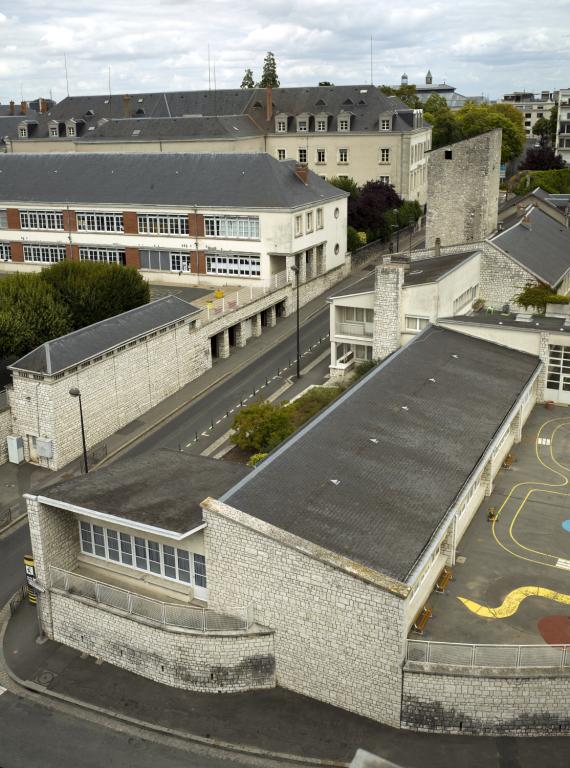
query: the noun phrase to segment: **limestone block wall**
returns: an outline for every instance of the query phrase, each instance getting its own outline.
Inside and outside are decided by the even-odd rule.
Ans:
[[[375,360],[383,359],[400,347],[401,309],[403,284],[405,271],[403,264],[386,264],[376,269],[374,304],[374,317],[373,348],[372,355]]]
[[[497,669],[472,669],[428,664],[408,663],[404,669],[402,695],[402,727],[417,730],[456,733],[508,736],[558,735],[570,732],[570,670],[552,669],[501,670]]]
[[[499,310],[505,304],[509,304],[512,312],[525,311],[525,309],[513,301],[513,296],[522,290],[527,283],[538,284],[537,280],[528,272],[514,261],[506,253],[488,243],[482,254],[481,261],[480,295],[487,305]]]
[[[428,190],[427,195],[428,207],[426,233],[426,246],[432,246],[439,237],[442,245],[459,242],[474,242],[484,239],[496,230],[497,223],[502,130],[495,129],[489,132],[430,152],[428,156]]]
[[[290,535],[269,526],[281,539],[267,536],[224,515],[205,508],[206,528],[204,532],[208,571],[210,607],[254,602],[256,619],[275,630],[276,683],[300,693],[394,726],[400,724],[401,672],[403,645],[403,598],[315,558],[299,547],[284,544]]]
[[[51,590],[50,596],[53,620],[53,639],[137,674],[164,684],[193,691],[226,693],[275,687],[275,663],[273,643],[273,633],[269,630],[253,628],[245,632],[217,633],[203,633],[160,627],[109,608],[104,609],[82,598]]]
[[[7,436],[12,434],[12,417],[10,408],[6,408],[0,411],[0,465],[4,464],[8,459],[8,453],[6,440]]]

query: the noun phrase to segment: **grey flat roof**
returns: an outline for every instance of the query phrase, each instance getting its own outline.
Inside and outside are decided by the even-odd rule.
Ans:
[[[264,153],[100,153],[69,152],[65,153],[12,153],[0,155],[0,201],[25,204],[44,203],[60,204],[165,205],[186,207],[280,208],[290,208],[346,197],[347,193],[334,187],[309,170],[307,186],[295,175],[295,161],[279,161]]]
[[[202,523],[201,502],[215,491],[220,494],[251,471],[243,465],[174,451],[161,450],[150,455],[124,459],[83,476],[55,484],[42,490],[39,495],[54,502],[55,507],[60,502],[180,534],[186,533]]]
[[[510,228],[492,237],[490,241],[514,258],[519,264],[552,288],[556,288],[570,268],[570,230],[537,207],[532,207],[526,215],[529,221],[528,226],[519,221]]]
[[[414,261],[407,263],[409,267],[404,276],[404,286],[420,285],[438,281],[455,268],[468,260],[479,251],[475,250],[470,252],[446,254],[442,256]],[[346,287],[330,298],[336,298],[373,292],[375,284],[375,273],[373,271],[350,286]],[[399,263],[396,258],[393,263]]]
[[[570,335],[570,326],[564,327],[565,319],[550,316],[536,315],[530,315],[528,320],[517,320],[517,315],[512,313],[499,313],[501,312],[488,313],[482,311],[473,314],[447,317],[438,319],[438,323],[457,322],[467,325],[505,326],[511,328],[515,328],[522,331],[562,331],[566,332]]]
[[[220,500],[250,515],[400,581],[405,581],[540,362],[537,357],[432,325],[370,373],[266,459],[253,472]]]
[[[52,375],[103,353],[149,332],[201,311],[191,304],[178,297],[169,295],[144,305],[54,339],[39,346],[8,367],[45,374]]]

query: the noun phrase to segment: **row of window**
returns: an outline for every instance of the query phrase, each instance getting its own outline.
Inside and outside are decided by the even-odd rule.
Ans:
[[[372,346],[369,345],[359,344],[342,343],[337,345],[336,350],[336,356],[337,360],[350,352],[353,352],[355,361],[372,361]]]
[[[0,261],[11,261],[11,247],[9,243],[0,243]]]
[[[342,317],[345,322],[360,322],[373,323],[374,319],[374,309],[369,309],[353,307],[342,307]]]
[[[337,128],[339,132],[350,132],[350,115],[338,117],[337,124]],[[296,125],[297,132],[302,133],[309,131],[309,117],[297,118]],[[324,117],[322,118],[316,118],[314,123],[316,132],[326,132],[328,129],[328,120]],[[288,130],[288,120],[284,117],[279,117],[276,121],[276,133],[286,133]],[[391,130],[391,120],[384,118],[379,120],[379,129],[383,131],[387,131]]]
[[[259,217],[237,216],[204,216],[205,237],[222,237],[234,239],[260,239]]]
[[[378,162],[384,164],[390,163],[391,159],[391,150],[388,148],[379,148],[378,155]],[[324,148],[317,148],[315,151],[315,164],[327,164],[327,150]],[[337,163],[344,164],[349,162],[349,152],[348,148],[340,148],[336,151]],[[298,161],[301,163],[308,163],[308,152],[307,148],[298,148]],[[277,148],[277,159],[282,161],[287,159],[287,152],[285,148]]]
[[[79,257],[81,261],[92,261],[112,263],[123,265],[125,265],[125,251],[120,249],[106,248],[79,248]]]
[[[411,316],[405,315],[405,330],[408,332],[418,332],[426,328],[430,322],[429,318],[419,317],[415,316]]]
[[[462,292],[453,302],[453,314],[456,314],[468,305],[472,303],[477,296],[479,288],[478,283]]]
[[[259,277],[261,273],[261,260],[259,255],[251,254],[207,254],[205,268],[207,274],[216,275],[223,274],[250,277]],[[192,272],[191,254],[184,252],[180,252],[149,250],[140,250],[140,269],[147,270],[181,272]]]
[[[322,229],[324,226],[323,208],[317,208],[316,211],[309,211],[304,214],[299,214],[295,216],[295,236],[301,236],[303,233],[308,234],[316,230]],[[339,214],[338,209],[335,209],[335,218],[337,218]],[[303,218],[304,220],[304,227],[303,224]]]
[[[104,232],[124,232],[123,214],[119,213],[80,212],[77,212],[77,231]]]
[[[61,211],[24,210],[20,210],[20,225],[22,229],[36,229],[63,230],[63,215]]]
[[[261,275],[260,262],[260,258],[255,256],[246,257],[244,256],[222,256],[217,255],[206,257],[206,274],[226,274],[233,275],[254,276],[258,277]]]
[[[138,229],[139,233],[177,235],[181,235],[189,234],[188,217],[183,215],[151,214],[138,214]]]
[[[207,586],[205,557],[187,550],[100,526],[80,520],[80,539],[82,552],[100,558],[140,570],[147,571],[162,577],[203,588]]]
[[[549,361],[547,377],[547,388],[557,390],[570,391],[570,347],[559,345],[549,345]]]
[[[43,263],[54,263],[65,259],[66,253],[65,246],[33,245],[24,245],[23,249],[24,253],[24,261],[28,262]]]

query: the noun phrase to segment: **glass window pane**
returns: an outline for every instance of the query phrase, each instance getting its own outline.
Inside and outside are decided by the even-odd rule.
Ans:
[[[130,535],[121,532],[120,537],[121,561],[127,565],[132,565],[133,561],[132,556],[132,548],[131,539]]]
[[[104,557],[106,556],[105,547],[104,534],[102,526],[93,525],[93,530],[94,548],[96,556]]]
[[[84,552],[93,553],[93,548],[91,530],[91,526],[89,523],[81,521],[80,523],[81,541],[81,547]]]
[[[148,569],[147,561],[146,544],[146,540],[142,538],[136,537],[134,538],[135,544],[135,558],[137,567],[143,569]]]
[[[108,554],[109,559],[117,562],[120,560],[119,551],[118,535],[117,532],[111,529],[106,529]]]
[[[205,558],[203,555],[195,554],[193,555],[194,563],[194,574],[195,582],[196,586],[203,587],[205,588],[207,586],[206,575],[206,569]]]
[[[178,578],[179,580],[187,583],[191,583],[190,572],[190,567],[189,554],[187,550],[177,549],[178,569]]]
[[[165,576],[169,578],[176,579],[176,565],[175,552],[174,547],[167,545],[163,545],[164,569]]]
[[[151,572],[161,574],[160,557],[160,548],[158,543],[153,541],[148,540],[148,548],[149,564]]]

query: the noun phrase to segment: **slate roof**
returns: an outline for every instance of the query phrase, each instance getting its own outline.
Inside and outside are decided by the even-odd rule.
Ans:
[[[30,352],[12,364],[10,368],[52,375],[97,356],[159,328],[190,316],[200,311],[191,304],[178,297],[169,295],[147,304],[85,327],[45,343]]]
[[[457,322],[467,325],[502,326],[513,328],[526,332],[530,331],[539,332],[545,331],[558,332],[566,332],[570,337],[570,326],[565,326],[565,318],[551,316],[494,312],[490,313],[482,311],[473,314],[457,316],[452,316],[445,318],[438,318],[438,323]]]
[[[161,450],[148,455],[123,459],[86,475],[52,485],[41,490],[41,500],[51,501],[55,507],[59,501],[84,509],[105,514],[179,534],[184,534],[203,523],[200,502],[213,493],[222,493],[245,476],[250,470],[242,465],[174,451]]]
[[[405,263],[410,268],[405,272],[404,281],[404,286],[421,285],[438,281],[479,252],[475,250],[462,253],[448,254],[438,257],[424,259]],[[331,299],[346,296],[357,295],[374,292],[375,274],[373,270],[370,274],[335,294]],[[393,263],[398,263],[396,258]]]
[[[275,451],[246,478],[222,497],[221,502],[404,583],[526,385],[541,363],[537,357],[431,325],[407,345],[397,351]]]
[[[234,140],[246,137],[262,136],[263,132],[249,116],[235,116],[209,117],[140,118],[100,120],[83,134],[83,143],[100,140],[123,140],[136,141],[190,139],[219,139]]]
[[[37,203],[135,205],[151,205],[248,208],[290,208],[346,197],[348,193],[334,187],[309,170],[307,186],[295,175],[295,161],[279,161],[264,153],[69,153],[17,153],[0,155],[0,201],[26,204]]]
[[[526,225],[519,220],[514,226],[492,237],[490,241],[504,251],[522,266],[540,280],[554,289],[559,285],[565,275],[570,269],[570,231],[553,218],[536,207],[532,207],[526,215],[530,225]]]

